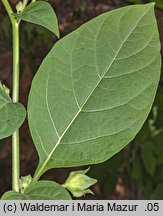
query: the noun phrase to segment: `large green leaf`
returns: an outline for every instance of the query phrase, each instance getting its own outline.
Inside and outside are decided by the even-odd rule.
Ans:
[[[0,139],[2,139],[11,135],[20,127],[23,122],[25,118],[26,114],[25,108],[19,103],[13,103],[10,97],[3,91],[1,87],[0,88]]]
[[[58,23],[56,15],[53,10],[53,9],[49,3],[41,1],[37,1],[39,2],[32,3],[27,6],[23,11],[23,12],[19,14],[15,14],[15,16],[20,18],[25,21],[39,25],[44,27],[52,32],[58,37],[59,37]]]
[[[28,109],[30,130],[40,158],[40,162],[39,167],[36,173],[37,177],[46,170],[55,167],[61,167],[78,166],[103,162],[111,157],[119,151],[133,139],[142,126],[150,110],[155,96],[160,74],[160,45],[157,27],[154,12],[154,4],[131,6],[115,10],[104,14],[92,20],[84,25],[55,44],[55,45],[43,62],[36,75],[32,83],[29,100]]]
[[[60,185],[54,182],[50,181],[39,181],[35,183],[28,187],[24,194],[21,194],[14,191],[9,191],[4,194],[1,198],[1,200],[70,200],[71,198],[71,197],[67,190],[65,189]]]

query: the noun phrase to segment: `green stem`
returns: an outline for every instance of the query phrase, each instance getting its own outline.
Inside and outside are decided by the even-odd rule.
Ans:
[[[9,0],[2,0],[2,2],[4,6],[5,7],[9,17],[11,21],[12,24],[15,20],[15,17],[11,14],[13,14],[13,11],[8,1]]]
[[[2,2],[5,7],[10,19],[12,24],[13,36],[13,96],[12,98],[14,103],[18,102],[19,98],[19,25],[18,21],[13,15],[13,11],[8,1],[9,0],[2,0]],[[12,139],[12,189],[16,191],[17,192],[19,192],[19,132],[18,130],[13,134]]]
[[[13,134],[12,139],[12,189],[17,192],[19,192],[19,132],[18,130]]]
[[[12,98],[14,103],[18,102],[19,98],[19,24],[16,22],[14,22],[12,26],[13,30],[13,94]],[[15,191],[19,192],[19,168],[20,170],[19,165],[19,132],[18,130],[13,134],[12,139],[12,187]]]
[[[19,98],[19,25],[16,21],[12,26],[13,30],[13,102],[18,102]]]

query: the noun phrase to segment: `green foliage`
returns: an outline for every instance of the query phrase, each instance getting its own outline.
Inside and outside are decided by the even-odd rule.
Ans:
[[[0,83],[0,139],[2,139],[11,135],[19,128],[24,121],[26,114],[25,108],[19,103],[13,103],[10,97],[9,96],[9,92],[7,88],[5,86]]]
[[[59,37],[58,23],[56,15],[53,10],[49,3],[41,1],[37,1],[39,2],[32,3],[27,6],[23,11],[22,13],[15,14],[15,16],[25,21],[39,25],[43,26],[44,27],[52,32],[58,37]]]
[[[141,180],[142,178],[142,166],[140,158],[139,157],[134,160],[134,161],[132,170],[131,175],[133,179],[137,180]]]
[[[28,176],[19,178],[19,193],[11,190],[2,196],[2,200],[28,200],[71,199],[67,189],[76,197],[93,192],[88,188],[97,181],[85,175],[88,170],[72,172],[62,186],[50,181],[38,181],[40,176],[49,169],[59,167],[72,167],[99,163],[107,160],[117,153],[133,139],[144,124],[143,130],[137,139],[140,143],[134,153],[135,157],[132,163],[128,163],[129,155],[125,158],[127,171],[130,171],[130,177],[137,181],[139,189],[143,192],[144,198],[161,197],[162,185],[155,187],[152,183],[156,174],[160,172],[163,161],[160,153],[162,146],[159,140],[163,130],[158,128],[157,121],[158,110],[153,107],[153,116],[149,118],[148,123],[144,123],[151,109],[159,81],[161,64],[160,57],[160,45],[156,21],[154,15],[154,4],[149,4],[126,7],[106,13],[92,20],[64,38],[57,42],[40,67],[32,83],[28,105],[28,117],[31,134],[38,152],[40,161],[34,177]],[[10,18],[17,25],[22,20],[45,27],[59,37],[59,33],[56,15],[48,3],[41,1],[31,3],[26,7],[28,1],[24,0],[22,4],[18,3],[17,8],[16,20],[11,14]],[[7,88],[1,85],[0,92],[0,132],[3,131],[1,138],[9,136],[21,125],[25,117],[25,110],[21,104],[12,102]],[[123,155],[119,154],[114,158],[110,160],[110,170],[108,163],[101,170],[101,165],[96,165],[100,182],[107,181],[103,186],[105,191],[111,192],[109,185],[114,189],[118,172]],[[31,38],[31,30],[28,30],[29,35]],[[104,175],[105,170],[109,175]],[[154,143],[159,146],[156,149]],[[138,0],[133,3],[140,3]]]
[[[154,191],[151,196],[151,199],[156,200],[154,199],[161,200],[163,199],[163,184],[159,184]]]
[[[21,194],[13,191],[9,191],[4,194],[1,198],[1,200],[70,200],[71,198],[71,197],[67,191],[67,190],[63,188],[63,187],[56,183],[51,181],[39,181],[31,185],[25,190],[24,194]]]
[[[153,4],[138,6],[131,6],[106,13],[92,20],[81,27],[74,32],[57,42],[40,67],[32,83],[28,106],[28,116],[31,133],[40,158],[40,163],[35,178],[39,176],[48,169],[56,167],[61,167],[78,166],[103,162],[111,157],[131,141],[142,126],[150,110],[156,91],[158,83],[160,70],[160,46],[157,28],[153,10]]]
[[[142,152],[141,150],[143,162],[146,170],[150,175],[153,175],[156,167],[156,161],[154,153],[154,147],[152,143],[150,142],[145,142],[144,144],[143,142],[142,148]]]

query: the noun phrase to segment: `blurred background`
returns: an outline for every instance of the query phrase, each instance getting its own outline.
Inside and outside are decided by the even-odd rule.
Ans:
[[[87,195],[82,199],[163,199],[163,75],[162,75],[154,104],[150,114],[143,127],[134,140],[124,149],[109,160],[101,164],[91,166],[89,173],[90,176],[98,179],[98,183],[93,188],[95,195]],[[57,15],[59,22],[59,27],[62,37],[74,30],[87,21],[100,14],[107,11],[133,4],[142,4],[152,2],[156,2],[156,9],[155,9],[161,40],[163,45],[163,0],[49,0]],[[21,62],[20,67],[21,71],[20,78],[20,102],[26,106],[31,83],[31,81],[43,59],[57,40],[55,36],[43,28],[35,25],[24,22],[20,30],[20,40]],[[2,4],[0,1],[0,78],[6,86],[12,89],[12,35],[10,23]],[[38,157],[30,135],[27,120],[20,129],[20,143],[21,177],[29,174],[33,175],[38,162]],[[0,141],[0,196],[6,191],[11,189],[11,137]],[[54,169],[47,172],[42,178],[54,180],[60,183],[64,183],[70,171],[75,169]],[[20,0],[8,0],[14,8]]]

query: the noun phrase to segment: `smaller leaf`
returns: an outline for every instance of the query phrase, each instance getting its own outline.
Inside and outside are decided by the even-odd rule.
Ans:
[[[24,194],[21,194],[14,191],[9,191],[4,194],[1,198],[1,200],[71,200],[71,197],[67,190],[65,189],[60,185],[54,182],[50,181],[39,181],[32,184],[25,190]]]
[[[7,137],[11,135],[20,127],[24,120],[26,116],[26,112],[25,109],[22,104],[18,103],[13,103],[10,97],[9,96],[9,89],[5,86],[0,83],[0,139],[6,138]]]
[[[156,165],[156,159],[154,155],[154,151],[153,144],[150,142],[145,142],[144,144],[143,142],[141,153],[144,165],[145,168],[147,172],[151,175],[153,175],[155,171]]]
[[[47,29],[54,33],[59,39],[59,36],[58,23],[56,15],[53,9],[49,3],[41,1],[40,1],[29,4],[25,9],[24,9],[22,13],[18,14],[13,14],[17,17],[25,21],[36,24],[42,26]]]

